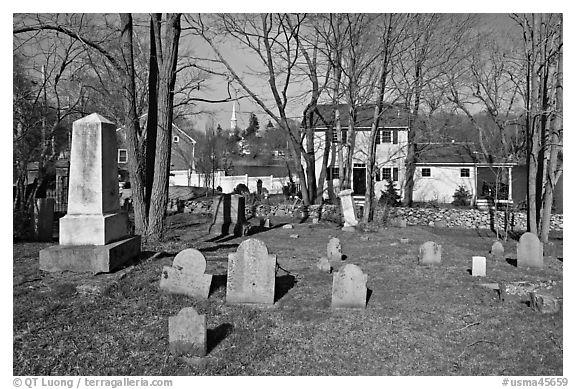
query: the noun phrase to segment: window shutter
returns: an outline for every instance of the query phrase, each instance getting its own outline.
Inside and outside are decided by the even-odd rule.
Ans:
[[[393,144],[398,144],[398,130],[393,130]]]
[[[393,169],[393,181],[398,181],[398,169],[399,168],[395,167]]]

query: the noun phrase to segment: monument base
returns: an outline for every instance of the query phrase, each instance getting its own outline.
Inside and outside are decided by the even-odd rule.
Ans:
[[[102,273],[108,273],[139,254],[141,249],[141,239],[139,235],[104,245],[87,245],[83,246],[75,245],[66,245],[52,246],[40,251],[39,258],[39,269],[51,272],[62,271]]]

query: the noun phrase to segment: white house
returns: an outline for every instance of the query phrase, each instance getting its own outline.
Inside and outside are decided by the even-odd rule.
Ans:
[[[512,167],[517,164],[509,162],[488,162],[481,154],[477,152],[472,144],[452,143],[428,143],[417,145],[416,169],[414,177],[414,185],[413,200],[417,202],[436,201],[440,203],[451,203],[456,190],[462,186],[470,192],[473,202],[482,192],[482,184],[486,184],[483,180],[479,182],[479,172],[484,171],[483,178],[489,176],[493,179],[496,172],[505,185],[507,201],[512,201]],[[402,107],[390,104],[386,106],[380,122],[376,143],[376,160],[377,172],[375,186],[375,194],[378,199],[385,189],[389,180],[393,181],[398,192],[403,199],[406,173],[405,163],[408,147],[408,133],[413,120],[407,110]],[[356,199],[361,202],[366,190],[366,163],[368,155],[369,139],[374,109],[372,105],[363,107],[357,114],[355,125],[356,137],[353,157],[352,186]],[[319,118],[316,122],[315,136],[316,180],[320,174],[328,127],[333,126],[334,107],[330,105],[318,106]],[[334,130],[330,154],[328,159],[327,180],[331,180],[337,193],[339,186],[339,177],[337,151],[341,146]],[[348,105],[338,105],[342,134],[343,154],[348,153],[347,140],[348,117]],[[327,182],[325,184],[323,197],[327,197]]]

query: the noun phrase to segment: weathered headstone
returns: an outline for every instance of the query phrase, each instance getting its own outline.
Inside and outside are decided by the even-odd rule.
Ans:
[[[400,243],[405,244],[409,243],[410,240],[407,238],[400,238]]]
[[[332,237],[329,241],[327,245],[327,258],[331,261],[341,261],[343,256],[342,255],[342,250],[341,243],[339,239],[335,237]]]
[[[530,304],[531,308],[540,313],[546,314],[547,313],[556,313],[562,309],[562,298],[558,298],[546,293],[538,291],[529,293],[530,299]]]
[[[367,289],[366,285],[367,281],[367,275],[363,273],[359,267],[353,264],[347,264],[334,274],[332,292],[332,308],[366,308]]]
[[[535,233],[527,232],[521,236],[517,246],[517,267],[524,267],[543,268],[543,247]]]
[[[42,241],[51,241],[53,234],[54,210],[55,200],[51,198],[41,198],[36,200],[33,206],[33,231],[35,240]]]
[[[293,229],[293,226],[290,224],[285,224],[287,225],[283,225],[282,228],[285,229]]]
[[[327,257],[321,257],[318,261],[316,266],[320,271],[330,273],[332,269],[332,267]]]
[[[266,218],[264,223],[264,227],[266,228],[270,228],[271,227],[270,223],[270,219],[268,218]]]
[[[486,258],[481,256],[473,256],[472,259],[472,276],[486,277]]]
[[[98,114],[94,113],[73,123],[69,179],[68,205],[67,214],[59,220],[59,246],[53,246],[40,251],[40,269],[48,271],[109,272],[140,253],[140,236],[130,236],[127,214],[120,211],[117,161],[116,126]]]
[[[262,241],[255,239],[247,239],[240,244],[236,253],[229,254],[228,265],[226,299],[226,303],[231,304],[257,304],[270,305],[274,303],[275,278],[276,262],[276,255],[269,254],[265,245]]]
[[[428,241],[421,245],[419,249],[419,263],[424,265],[429,264],[441,264],[441,246],[432,241]]]
[[[355,205],[353,201],[352,194],[353,193],[352,189],[348,189],[342,191],[338,193],[338,197],[340,197],[342,212],[344,220],[344,227],[356,226],[358,223],[356,215]]]
[[[299,238],[299,234],[292,234],[291,233],[290,238],[294,239],[298,239]]]
[[[211,207],[214,213],[212,222],[208,229],[208,233],[212,235],[228,235],[231,222],[231,194],[223,194],[213,199],[212,207]]]
[[[182,308],[176,316],[170,317],[168,325],[169,329],[169,348],[171,353],[176,356],[189,354],[195,356],[205,356],[207,352],[207,338],[206,319],[205,315],[199,315],[193,307]]]
[[[492,245],[490,252],[494,259],[500,260],[504,259],[504,248],[501,242],[499,241],[495,241]]]
[[[164,266],[160,282],[160,289],[170,293],[186,295],[192,297],[197,297],[208,298],[212,279],[212,275],[208,274],[204,274],[206,267],[206,262],[205,258],[201,252],[193,248],[189,248],[178,253],[174,259],[173,266]]]

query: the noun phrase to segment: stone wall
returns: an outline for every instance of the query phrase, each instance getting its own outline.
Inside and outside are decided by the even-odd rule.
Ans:
[[[493,218],[489,211],[482,211],[477,209],[455,208],[410,208],[398,207],[389,209],[387,220],[394,218],[405,219],[408,225],[419,225],[426,226],[433,225],[437,221],[444,221],[448,227],[489,229]],[[255,208],[256,217],[277,216],[287,216],[302,217],[302,207],[294,207],[290,202],[272,205],[258,204]],[[342,219],[340,207],[335,205],[325,205],[313,205],[309,207],[309,217],[340,223]],[[191,200],[184,203],[184,212],[188,212],[200,214],[211,214],[212,200]],[[511,214],[509,225],[520,230],[526,230],[526,212],[517,211]],[[551,224],[551,230],[563,231],[563,214],[552,215]],[[379,207],[375,210],[374,220],[375,224],[383,224],[385,220],[386,209]],[[502,230],[504,223],[504,211],[498,211],[498,225]],[[251,217],[253,211],[248,203],[246,209],[246,218]]]
[[[491,224],[495,224],[495,220],[490,211],[483,211],[476,209],[454,208],[409,208],[400,207],[396,208],[391,208],[388,218],[392,218],[396,217],[406,220],[408,225],[432,225],[437,221],[442,221],[446,222],[447,227],[466,228],[474,228],[487,229],[491,228]],[[511,227],[517,229],[522,230],[526,230],[526,213],[522,211],[511,212],[508,223]],[[552,215],[551,222],[551,230],[555,230],[559,231],[563,230],[563,214]],[[504,211],[498,211],[498,226],[502,229],[504,225],[505,215]],[[375,213],[375,221],[383,220],[385,214],[385,210],[381,209],[377,209]]]

